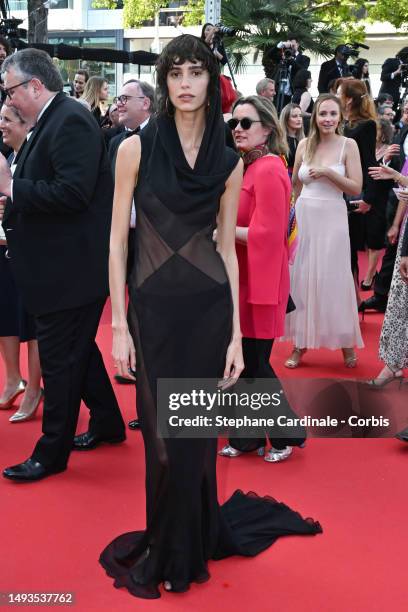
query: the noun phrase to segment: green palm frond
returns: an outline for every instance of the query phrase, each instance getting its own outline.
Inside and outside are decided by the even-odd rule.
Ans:
[[[241,71],[248,61],[244,55],[252,52],[254,62],[263,54],[273,47],[290,33],[297,37],[304,50],[328,58],[342,38],[342,31],[321,21],[317,7],[306,0],[270,0],[266,3],[262,0],[224,0],[222,11],[222,20],[224,24],[237,30],[235,37],[226,37],[224,42],[229,51],[234,55],[234,63]]]

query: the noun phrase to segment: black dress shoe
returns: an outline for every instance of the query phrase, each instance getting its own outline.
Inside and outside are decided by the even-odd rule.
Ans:
[[[403,430],[395,435],[396,438],[404,442],[408,443],[408,427]]]
[[[135,420],[131,420],[128,424],[128,427],[132,430],[140,429],[140,424],[138,419],[133,419]]]
[[[82,434],[78,435],[74,437],[73,446],[73,450],[91,450],[95,448],[101,444],[101,443],[116,444],[120,443],[126,440],[125,432],[116,436],[104,436],[92,433],[88,431]]]
[[[115,376],[114,374],[114,379],[118,384],[127,385],[131,384],[134,385],[136,384],[136,381],[137,380],[124,377],[118,374],[116,374]]]
[[[23,463],[13,466],[4,469],[3,474],[5,478],[19,482],[30,482],[40,480],[50,475],[64,471],[67,467],[59,468],[46,468],[40,463],[30,457]]]
[[[387,305],[387,299],[381,296],[375,294],[369,298],[361,303],[358,308],[359,312],[363,312],[366,310],[375,310],[381,313],[385,313]]]

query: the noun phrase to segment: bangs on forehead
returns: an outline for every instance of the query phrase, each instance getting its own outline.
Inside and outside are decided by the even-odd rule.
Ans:
[[[198,65],[204,67],[204,63],[202,59],[197,59],[195,56],[181,57],[179,55],[175,55],[172,59],[172,62],[174,66],[178,66],[182,65],[186,62],[190,62],[196,65]]]

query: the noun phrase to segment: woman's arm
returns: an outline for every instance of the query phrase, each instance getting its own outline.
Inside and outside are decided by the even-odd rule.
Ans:
[[[395,214],[393,222],[390,228],[387,233],[388,240],[391,244],[395,244],[397,242],[400,230],[400,228],[405,212],[408,201],[403,199],[399,201],[396,213]],[[408,198],[408,192],[407,195]]]
[[[347,139],[345,150],[345,156],[346,176],[343,176],[329,167],[316,167],[310,168],[309,173],[313,178],[319,178],[323,176],[327,178],[340,189],[345,193],[349,195],[357,195],[361,193],[362,184],[363,182],[362,171],[358,147],[355,141],[351,139]]]
[[[370,206],[382,205],[381,198],[375,185],[368,172],[369,166],[375,166],[377,162],[375,155],[376,147],[377,127],[374,120],[364,121],[360,126],[358,125],[355,134],[355,139],[359,148],[363,178],[363,201]]]
[[[248,303],[256,305],[278,305],[282,298],[282,283],[281,279],[283,266],[286,266],[288,274],[288,253],[287,238],[290,198],[290,184],[286,169],[281,160],[269,157],[270,165],[266,161],[255,169],[254,186],[255,207],[249,225],[247,251],[248,273]]]
[[[408,187],[408,177],[403,175],[399,172],[390,166],[382,165],[367,168],[372,179],[377,180],[393,180],[397,182],[404,187]]]
[[[303,185],[299,179],[298,175],[300,167],[303,161],[303,158],[306,146],[306,139],[302,139],[299,143],[296,152],[294,166],[292,176],[292,184],[293,196],[295,203],[298,198],[302,190]]]
[[[131,209],[134,190],[137,180],[141,151],[140,136],[132,136],[121,143],[118,150],[115,172],[115,187],[110,242],[109,267],[109,280],[112,309],[112,319],[113,341],[112,355],[119,375],[129,377],[129,367],[134,370],[136,366],[136,356],[133,341],[129,332],[126,315],[126,301],[125,297],[126,271],[128,251],[128,239]]]
[[[239,307],[239,282],[238,265],[235,247],[235,233],[238,205],[243,173],[243,164],[241,159],[226,182],[226,188],[220,202],[220,208],[217,219],[217,250],[220,254],[224,262],[230,283],[233,303],[233,326],[231,342],[228,349],[224,374],[224,381],[223,388],[230,386],[238,379],[244,367],[242,352]]]
[[[299,104],[300,107],[303,115],[304,116],[310,117],[311,113],[307,112],[307,110],[310,104],[312,97],[311,99],[311,94],[307,91],[306,91],[302,93]]]

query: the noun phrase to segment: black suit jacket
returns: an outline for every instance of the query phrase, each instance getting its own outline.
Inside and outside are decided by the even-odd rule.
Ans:
[[[400,60],[396,58],[387,58],[382,67],[381,75],[380,77],[382,84],[380,88],[379,93],[386,93],[391,94],[396,104],[399,100],[400,94],[401,79],[401,75],[396,75],[393,80],[390,75],[397,70],[400,65]]]
[[[318,89],[319,93],[328,93],[329,89],[328,86],[331,81],[341,77],[342,76],[350,76],[350,70],[348,64],[343,64],[343,74],[341,75],[338,65],[335,58],[331,59],[331,60],[323,62],[320,69],[318,83]]]
[[[299,52],[296,57],[291,60],[289,60],[288,65],[290,69],[289,73],[290,81],[292,81],[297,72],[301,69],[308,69],[310,64],[310,57]],[[268,57],[273,60],[276,65],[276,70],[274,76],[275,80],[279,81],[280,71],[279,63],[282,59],[284,50],[275,46],[268,51]]]
[[[133,131],[124,130],[112,138],[109,144],[108,150],[108,154],[111,166],[113,177],[115,174],[115,168],[116,160],[118,149],[123,140],[124,140],[128,137],[133,134]]]
[[[8,199],[3,220],[12,267],[27,310],[36,315],[44,314],[82,306],[102,298],[108,294],[108,253],[113,191],[113,183],[102,133],[89,111],[63,93],[58,93],[35,127],[19,155],[13,179],[12,200]]]

